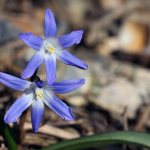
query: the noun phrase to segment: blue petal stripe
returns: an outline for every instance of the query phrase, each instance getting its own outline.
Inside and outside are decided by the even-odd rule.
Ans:
[[[52,37],[56,36],[57,32],[57,28],[55,20],[53,13],[50,9],[47,9],[45,13],[45,18],[44,27],[44,31],[45,37]]]
[[[25,79],[31,77],[39,66],[41,65],[44,59],[44,56],[42,52],[37,52],[32,58],[23,72],[22,71],[21,77]]]
[[[47,81],[50,86],[53,82],[54,84],[54,82],[56,78],[56,56],[53,54],[47,54],[45,57],[46,72],[47,80]]]
[[[22,112],[28,108],[32,103],[33,95],[29,94],[30,95],[25,95],[25,94],[23,95],[14,102],[14,103],[6,113],[4,119],[5,123],[7,123],[16,122],[19,117],[21,116]]]
[[[49,91],[47,90],[45,90],[45,96],[44,94],[45,98],[43,100],[46,105],[51,109],[58,115],[62,118],[66,120],[74,120],[75,118],[70,107],[69,107],[56,96]]]
[[[25,44],[32,48],[36,50],[39,50],[41,48],[43,40],[41,37],[34,35],[31,33],[21,33],[17,36],[22,40],[23,40]]]
[[[60,44],[63,48],[67,48],[73,45],[74,44],[79,44],[81,41],[83,33],[83,30],[78,30],[76,31],[72,31],[71,33],[64,35],[60,36],[58,39]]]
[[[54,92],[58,94],[62,94],[70,92],[78,88],[84,84],[85,82],[85,80],[83,79],[78,79],[74,80],[68,80],[60,82],[56,82],[51,86],[50,86],[53,90]]]
[[[56,51],[57,56],[58,54],[58,59],[63,60],[62,62],[66,64],[67,65],[75,66],[75,67],[83,69],[88,69],[88,65],[84,62],[73,55],[69,52],[65,50],[62,50],[61,53]]]
[[[21,79],[5,73],[0,72],[0,82],[5,85],[16,90],[23,91],[30,86],[31,82]]]
[[[32,104],[32,108],[31,117],[32,125],[34,132],[37,132],[39,128],[43,115],[44,111],[44,105],[42,100],[35,100]]]

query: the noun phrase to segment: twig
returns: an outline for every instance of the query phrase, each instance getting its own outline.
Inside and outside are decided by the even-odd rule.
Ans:
[[[98,41],[99,42],[98,38],[99,40],[100,38],[98,37],[102,37],[100,35],[104,29],[107,29],[111,25],[112,27],[112,22],[116,19],[123,17],[136,10],[139,9],[147,7],[149,7],[149,5],[147,5],[141,1],[142,2],[138,1],[132,1],[134,2],[129,1],[127,4],[119,8],[114,10],[98,20],[92,23],[90,23],[88,24],[89,28],[90,29],[89,34],[87,39],[88,43],[94,43]]]
[[[143,131],[144,127],[149,119],[150,111],[150,105],[146,106],[148,107],[145,107],[140,117],[136,126],[135,125],[135,130],[138,131]]]
[[[127,113],[128,109],[129,108],[125,107],[122,115],[123,117],[123,121],[122,119],[123,123],[123,126],[125,131],[128,131],[128,120]]]
[[[28,109],[24,111],[20,119],[19,126],[18,125],[19,135],[18,133],[19,137],[18,146],[18,150],[22,150],[22,146],[24,137],[25,137],[24,124],[25,123],[28,111]]]
[[[39,128],[39,133],[47,134],[48,135],[52,135],[56,137],[58,137],[64,139],[71,139],[76,138],[81,136],[77,133],[69,131],[66,131],[66,130],[55,127],[48,125],[44,125]],[[33,128],[32,127],[30,123],[25,123],[25,130],[29,130]]]

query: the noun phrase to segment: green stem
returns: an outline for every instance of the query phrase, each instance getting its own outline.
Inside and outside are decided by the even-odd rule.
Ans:
[[[135,132],[123,131],[116,131],[118,132],[102,133],[104,134],[92,135],[93,136],[82,137],[77,139],[69,140],[54,144],[55,145],[51,145],[48,147],[41,150],[45,150],[78,150],[78,149],[80,150],[85,148],[89,148],[93,146],[103,145],[116,144],[132,144],[139,145],[150,148],[150,134],[144,133]]]
[[[0,132],[2,135],[4,139],[9,150],[17,150],[17,145],[14,139],[10,129],[8,125],[5,124],[3,120],[3,117],[0,113]]]

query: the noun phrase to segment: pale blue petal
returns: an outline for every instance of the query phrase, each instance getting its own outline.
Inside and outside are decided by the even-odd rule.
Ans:
[[[62,118],[66,120],[74,120],[75,117],[74,116],[70,107],[69,107],[56,96],[54,94],[47,90],[45,90],[44,100],[43,98],[44,103],[58,115]]]
[[[88,65],[84,62],[78,58],[73,55],[69,52],[65,50],[60,51],[62,52],[58,52],[56,51],[57,56],[58,54],[58,59],[63,60],[64,61],[61,61],[67,65],[75,66],[75,67],[83,69],[88,69]]]
[[[76,79],[74,80],[67,80],[60,82],[56,82],[50,86],[53,90],[54,92],[58,94],[62,94],[70,92],[78,88],[84,84],[85,82],[85,80],[83,79]]]
[[[21,33],[17,36],[22,40],[23,40],[25,44],[32,48],[36,50],[39,50],[41,48],[43,40],[41,37],[34,35],[31,33]]]
[[[50,86],[52,83],[54,83],[54,82],[56,78],[56,56],[53,54],[47,54],[45,57],[46,72],[47,81]]]
[[[33,130],[35,132],[37,132],[40,126],[41,121],[43,116],[44,110],[44,104],[42,100],[40,98],[39,100],[35,100],[32,104],[32,106],[31,118]]]
[[[16,90],[23,91],[30,86],[31,82],[21,79],[5,73],[0,72],[0,82],[5,85]]]
[[[70,63],[58,56],[57,55],[58,60],[59,60],[65,64],[68,65],[72,64]],[[73,66],[73,65],[74,64],[70,65]]]
[[[39,66],[41,65],[44,59],[44,56],[42,52],[37,52],[32,58],[28,64],[23,72],[22,71],[21,77],[25,79],[31,77]]]
[[[8,111],[6,113],[4,119],[5,123],[7,123],[16,122],[19,117],[21,116],[22,112],[26,110],[32,103],[33,101],[32,102],[33,98],[33,95],[31,94],[25,95],[25,94],[23,95],[15,101]]]
[[[81,41],[83,33],[83,30],[78,30],[76,31],[72,31],[71,33],[64,35],[60,36],[58,39],[60,44],[63,48],[67,48],[73,45],[74,44],[79,44]]]
[[[57,32],[57,28],[55,19],[53,13],[50,9],[47,9],[45,13],[45,18],[44,27],[44,31],[45,37],[52,37],[56,36]]]

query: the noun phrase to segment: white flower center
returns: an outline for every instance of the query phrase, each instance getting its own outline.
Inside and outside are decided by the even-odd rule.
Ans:
[[[41,50],[46,52],[47,53],[55,53],[55,51],[59,51],[62,50],[62,49],[58,41],[58,39],[54,38],[45,38],[43,41],[43,46],[42,44]]]
[[[38,99],[43,99],[44,94],[43,89],[39,88],[36,88],[35,91],[35,98]]]

